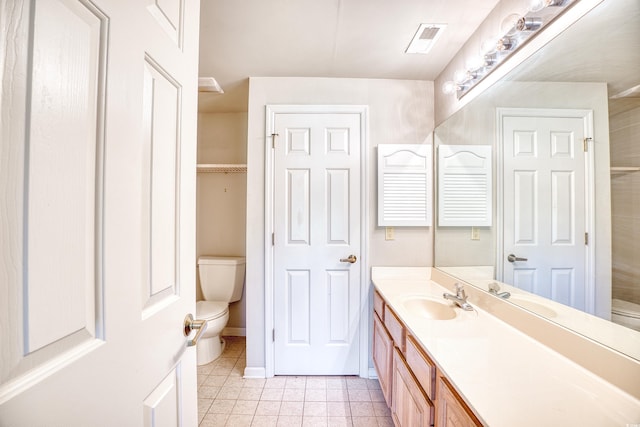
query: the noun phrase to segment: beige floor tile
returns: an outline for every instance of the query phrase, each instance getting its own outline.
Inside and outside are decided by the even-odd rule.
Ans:
[[[211,375],[225,376],[226,377],[232,371],[233,367],[234,366],[229,367],[223,366],[216,366],[211,370]]]
[[[258,401],[258,404],[255,415],[270,415],[275,416],[279,415],[281,403],[280,401]]]
[[[352,425],[352,421],[351,417],[335,417],[329,416],[327,419],[328,423],[328,427],[351,427]]]
[[[244,387],[247,380],[243,378],[233,377],[227,377],[223,386],[226,387]]]
[[[220,390],[220,387],[213,387],[204,385],[198,388],[198,398],[215,399],[218,394]]]
[[[299,388],[305,389],[306,385],[307,378],[303,376],[291,376],[286,378],[286,381],[285,388],[290,389],[288,388],[301,389]]]
[[[364,388],[366,389],[348,389],[348,391],[349,401],[354,402],[369,402],[371,401],[371,397],[368,389]]]
[[[286,382],[287,377],[274,377],[266,379],[266,382],[264,386],[266,388],[279,388],[284,389]]]
[[[327,417],[305,416],[303,418],[302,426],[305,427],[325,427],[329,424],[328,423]]]
[[[313,389],[326,389],[327,387],[327,383],[326,378],[322,377],[315,377],[311,376],[313,377],[307,377],[306,386],[306,390]]]
[[[351,415],[350,406],[348,402],[327,402],[327,413],[329,417],[350,417]]]
[[[285,388],[263,388],[260,400],[275,401],[280,401],[283,399],[284,389]]]
[[[305,401],[304,404],[303,417],[327,417],[327,402],[313,402]]]
[[[394,423],[391,417],[390,416],[388,417],[375,417],[377,418],[378,426],[381,427],[395,427]]]
[[[206,414],[200,424],[200,427],[222,427],[226,425],[226,422],[229,416],[228,414]]]
[[[277,427],[301,427],[302,425],[302,421],[303,417],[301,416],[284,416],[280,415],[278,419]]]
[[[217,399],[226,400],[237,400],[241,390],[241,387],[227,387],[225,384],[220,390],[218,394]]]
[[[282,401],[280,408],[280,415],[295,416],[302,416],[303,414],[304,402],[300,401]]]
[[[305,401],[311,401],[326,402],[327,400],[327,390],[324,388],[313,389],[307,388],[305,391]]]
[[[390,417],[391,415],[390,411],[388,407],[385,402],[373,402],[373,407],[375,416],[380,417]]]
[[[381,387],[378,379],[366,379],[367,387],[368,389],[372,390],[377,389],[381,389]]]
[[[276,427],[278,422],[278,416],[256,415],[253,419],[252,426],[261,427]]]
[[[211,364],[202,365],[197,367],[197,374],[200,375],[209,375],[214,366],[214,365],[210,363]]]
[[[345,387],[345,389],[327,389],[327,401],[338,401],[340,402],[349,401],[348,391]]]
[[[350,402],[350,406],[351,412],[352,417],[370,417],[374,413],[373,406],[372,402]]]
[[[347,387],[346,381],[344,377],[330,377],[326,379],[327,389],[346,389]]]
[[[284,401],[304,401],[305,393],[305,389],[284,389],[284,391],[282,399]]]
[[[198,413],[206,413],[211,405],[213,401],[213,399],[199,397],[198,400]]]
[[[223,386],[227,379],[227,375],[209,375],[204,382],[203,385],[210,386],[214,386],[219,387]]]
[[[244,387],[247,388],[260,388],[260,389],[264,388],[266,381],[266,379],[254,378],[246,378],[248,379],[244,379]]]
[[[262,388],[249,388],[246,387],[242,388],[238,397],[238,400],[260,400],[263,390]]]
[[[369,392],[371,401],[376,402],[385,402],[384,393],[383,395],[382,390],[370,389]]]
[[[251,426],[252,421],[253,419],[253,415],[241,415],[231,414],[227,420],[226,426],[233,427],[238,427]]]
[[[356,427],[378,427],[378,423],[376,417],[354,417],[352,418],[353,426]]]
[[[213,402],[208,411],[208,413],[215,414],[230,414],[236,402],[235,400],[221,400],[216,399]]]
[[[352,389],[367,389],[367,380],[362,378],[356,377],[348,377],[346,380],[347,388],[351,390]]]
[[[258,401],[254,401],[246,400],[248,401],[237,400],[231,412],[233,414],[250,415],[254,415],[257,409]]]

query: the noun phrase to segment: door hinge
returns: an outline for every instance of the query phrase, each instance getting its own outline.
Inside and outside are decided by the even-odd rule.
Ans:
[[[585,232],[584,239],[585,246],[586,245],[588,245],[588,241],[589,241],[588,237],[588,233]]]
[[[272,246],[276,245],[275,244],[275,233],[272,233],[271,239],[272,243]]]
[[[275,342],[275,329],[272,329],[272,342]]]
[[[594,138],[588,137],[583,139],[583,148],[584,152],[588,152],[588,143]]]
[[[272,140],[272,148],[276,149],[275,148],[275,145],[276,137],[280,135],[277,133],[273,133],[271,134]]]

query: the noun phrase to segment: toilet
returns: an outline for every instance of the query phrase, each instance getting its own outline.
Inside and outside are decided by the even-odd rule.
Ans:
[[[612,299],[612,321],[635,330],[640,331],[640,305],[627,301],[616,299]]]
[[[206,365],[220,356],[224,349],[224,341],[220,336],[229,319],[229,303],[241,300],[245,274],[245,257],[211,256],[199,256],[198,265],[200,284],[204,300],[196,302],[196,318],[207,322],[207,328],[197,343],[197,365]]]

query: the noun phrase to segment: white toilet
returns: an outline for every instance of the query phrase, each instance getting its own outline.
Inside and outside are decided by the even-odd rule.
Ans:
[[[196,319],[207,320],[207,329],[197,343],[197,365],[206,365],[220,356],[224,348],[224,341],[219,336],[229,320],[229,303],[241,300],[245,274],[245,257],[200,256],[198,262],[200,284],[204,300],[196,302]]]
[[[640,331],[640,305],[627,301],[617,299],[613,298],[612,301],[612,321],[614,322],[635,330]]]

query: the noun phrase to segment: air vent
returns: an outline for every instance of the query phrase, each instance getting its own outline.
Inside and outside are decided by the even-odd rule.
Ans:
[[[412,53],[425,54],[429,52],[446,27],[446,24],[421,24],[415,34],[410,44],[405,52],[408,53]]]

